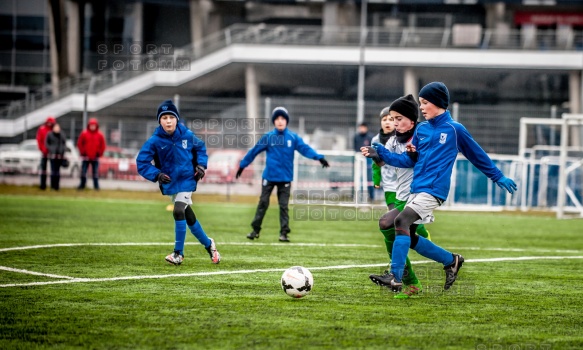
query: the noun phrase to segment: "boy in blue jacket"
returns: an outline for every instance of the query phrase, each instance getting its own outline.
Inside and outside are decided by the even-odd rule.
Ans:
[[[220,256],[213,239],[207,236],[192,209],[192,192],[196,191],[197,182],[204,177],[208,158],[204,142],[196,137],[192,131],[179,123],[180,117],[177,109],[171,100],[166,100],[158,107],[157,118],[160,125],[155,129],[153,134],[142,147],[137,158],[137,165],[139,174],[151,182],[158,182],[162,194],[171,196],[174,205],[173,214],[175,225],[175,241],[174,252],[165,257],[168,264],[179,265],[184,261],[184,246],[187,225],[191,232],[205,248],[210,256],[212,263],[216,264],[220,263]]]
[[[319,161],[324,169],[329,166],[323,155],[319,154],[304,142],[302,138],[286,128],[289,122],[289,113],[284,107],[276,107],[272,113],[271,120],[275,127],[273,131],[266,133],[246,155],[241,161],[235,178],[240,177],[244,169],[249,166],[258,154],[264,151],[266,152],[266,163],[262,178],[262,190],[255,216],[251,224],[253,231],[246,237],[251,240],[259,238],[262,222],[269,205],[269,198],[273,190],[277,185],[277,193],[280,210],[280,232],[279,241],[289,242],[288,235],[290,231],[288,207],[291,182],[293,178],[294,154],[296,150],[305,157]]]
[[[394,290],[401,288],[405,264],[409,248],[413,249],[423,256],[443,264],[446,276],[444,289],[448,290],[453,284],[464,261],[461,255],[449,252],[430,241],[410,231],[410,227],[415,223],[428,223],[433,221],[433,211],[445,201],[449,192],[451,175],[458,152],[462,153],[469,161],[500,187],[512,194],[518,189],[513,180],[504,176],[485,152],[472,137],[463,125],[453,120],[447,108],[449,104],[449,93],[446,86],[440,82],[433,82],[423,87],[419,92],[420,110],[427,121],[419,124],[405,153],[400,154],[392,153],[379,144],[361,148],[362,154],[380,164],[386,163],[396,167],[407,168],[414,167],[414,172],[410,195],[404,210],[395,217],[392,226],[396,230],[390,273],[373,277],[376,284],[390,287]]]

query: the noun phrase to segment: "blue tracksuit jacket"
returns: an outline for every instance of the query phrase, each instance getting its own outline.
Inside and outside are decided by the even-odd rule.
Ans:
[[[244,158],[240,161],[240,167],[245,168],[252,162],[259,153],[266,151],[266,165],[262,177],[271,182],[289,182],[293,181],[294,158],[294,153],[296,150],[305,157],[316,160],[324,159],[323,155],[319,154],[303,141],[301,137],[286,128],[282,131],[274,130],[263,135],[254,147],[250,149]]]
[[[194,178],[195,171],[194,167],[201,164],[206,170],[208,159],[206,151],[206,147],[203,141],[196,137],[194,133],[182,124],[178,123],[176,130],[172,135],[168,135],[161,126],[158,126],[151,137],[145,142],[140,151],[136,160],[139,174],[148,180],[155,182],[157,177],[160,172],[167,174],[171,178],[171,182],[167,184],[160,184],[161,192],[166,195],[171,195],[181,192],[192,192],[196,190],[197,184]]]
[[[451,174],[458,152],[462,153],[472,164],[494,182],[503,177],[502,173],[494,164],[487,154],[472,137],[465,127],[452,119],[450,113],[446,112],[434,118],[419,124],[413,136],[412,143],[416,148],[419,157],[415,163],[406,153],[400,154],[392,153],[384,147],[377,150],[381,159],[386,163],[393,166],[405,168],[414,167],[414,174],[411,186],[411,193],[418,193],[425,192],[443,200],[447,199],[451,182]]]

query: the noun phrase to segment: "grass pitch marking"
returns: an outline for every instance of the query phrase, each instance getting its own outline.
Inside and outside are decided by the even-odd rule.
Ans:
[[[50,248],[61,247],[97,246],[166,246],[173,245],[175,242],[127,242],[123,243],[69,243],[55,244],[39,245],[15,247],[4,248],[0,248],[0,252]],[[379,245],[353,244],[336,244],[314,243],[263,243],[241,242],[218,242],[217,245],[250,246],[256,245],[261,246],[303,246],[326,247],[348,247],[352,248],[354,247],[375,248],[382,247]],[[199,245],[199,243],[190,243],[186,242],[185,245]]]
[[[12,268],[4,266],[0,266],[0,270],[3,270],[11,272],[26,274],[41,276],[60,279],[75,279],[74,277],[58,275],[41,273],[27,270],[19,269]]]
[[[219,275],[261,273],[282,272],[287,268],[275,268],[271,269],[240,270],[230,271],[218,271],[180,274],[151,275],[141,276],[128,276],[108,278],[80,278],[64,279],[56,281],[22,283],[4,284],[0,285],[0,288],[17,287],[22,287],[77,283],[85,283],[108,282],[128,280],[162,279],[162,278],[183,277],[208,276]],[[539,260],[583,259],[583,256],[524,256],[522,257],[508,257],[481,259],[467,259],[465,263],[484,263],[493,262],[516,261]],[[386,264],[367,264],[363,265],[342,265],[314,267],[306,267],[310,270],[331,270],[357,268],[380,267],[386,266]],[[419,264],[434,263],[433,261],[424,260],[411,262],[416,265]]]
[[[119,243],[71,243],[53,244],[26,246],[16,247],[0,248],[0,252],[16,251],[34,249],[38,249],[62,247],[97,246],[164,246],[173,245],[175,242],[121,242]],[[338,244],[316,243],[269,243],[247,242],[217,242],[218,246],[226,245],[235,246],[292,246],[315,247],[328,247],[367,248],[375,248],[384,247],[384,245],[364,244]],[[582,252],[581,250],[545,249],[540,249],[534,248],[530,249],[522,248],[493,248],[471,247],[453,247],[448,250],[473,250],[496,251],[519,252],[554,253],[572,253],[577,254]],[[187,242],[186,245],[199,245],[199,243]]]

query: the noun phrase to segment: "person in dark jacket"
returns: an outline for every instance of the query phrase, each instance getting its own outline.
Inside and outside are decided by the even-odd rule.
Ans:
[[[280,210],[280,232],[279,241],[289,242],[288,235],[291,231],[289,227],[289,217],[288,208],[291,183],[293,179],[294,158],[296,150],[305,157],[319,161],[325,169],[330,166],[323,155],[319,154],[303,141],[301,137],[287,128],[289,121],[289,112],[283,107],[276,107],[272,113],[271,120],[275,127],[274,131],[264,134],[254,147],[250,149],[240,163],[236,178],[240,177],[244,169],[251,164],[257,155],[262,152],[266,151],[266,164],[263,173],[262,189],[255,216],[251,224],[253,231],[246,237],[252,240],[259,238],[262,224],[266,211],[269,206],[269,198],[274,188],[277,187],[277,193]]]
[[[360,152],[361,147],[367,147],[371,145],[374,135],[369,131],[367,123],[362,122],[358,127],[357,133],[355,134],[353,139],[355,152]],[[367,170],[366,175],[365,184],[367,191],[370,200],[374,200],[375,196],[374,182],[373,175],[372,160],[367,159]]]
[[[401,288],[405,264],[409,248],[413,249],[423,256],[443,264],[446,276],[444,289],[448,290],[453,284],[464,261],[462,256],[448,251],[428,240],[415,234],[411,227],[415,223],[428,223],[433,221],[433,210],[440,206],[447,198],[451,183],[451,174],[459,151],[475,166],[500,187],[512,194],[517,190],[517,186],[512,179],[506,177],[496,166],[463,125],[453,120],[447,108],[449,104],[449,92],[444,83],[432,82],[423,87],[419,93],[420,110],[427,121],[420,123],[414,132],[411,144],[407,145],[407,152],[399,154],[391,152],[378,143],[361,149],[363,155],[372,159],[379,165],[386,163],[396,167],[407,168],[414,167],[413,180],[411,184],[411,194],[403,211],[386,220],[386,228],[394,227],[396,231],[390,272],[371,279],[380,285],[387,286],[394,290]]]
[[[361,147],[366,147],[371,145],[372,140],[374,136],[371,132],[369,132],[368,126],[367,124],[363,122],[358,127],[357,133],[355,134],[353,139],[355,152],[360,152]]]
[[[99,131],[99,124],[96,118],[90,118],[87,127],[80,135],[77,144],[82,160],[82,166],[79,187],[78,185],[78,190],[82,190],[85,188],[87,179],[87,172],[90,164],[92,168],[93,184],[95,190],[99,190],[99,183],[98,179],[99,159],[104,153],[106,146],[105,136]]]
[[[36,136],[37,145],[42,154],[41,158],[40,167],[40,189],[45,191],[46,187],[47,174],[48,156],[48,150],[46,149],[45,142],[47,134],[52,131],[53,126],[56,124],[56,119],[53,117],[48,117],[43,125],[38,128]]]
[[[66,151],[66,137],[61,131],[60,124],[54,124],[51,132],[48,133],[45,140],[45,144],[50,162],[51,174],[51,189],[58,191],[60,186],[60,169],[63,163]]]
[[[162,194],[170,196],[174,204],[173,213],[175,228],[175,240],[174,251],[165,258],[168,263],[179,266],[184,260],[184,245],[186,237],[186,228],[188,227],[192,233],[205,248],[214,264],[220,263],[221,257],[216,247],[215,241],[207,236],[191,207],[192,203],[192,192],[196,191],[198,181],[204,177],[208,159],[205,143],[183,124],[179,123],[180,117],[178,110],[171,100],[166,100],[158,107],[157,118],[160,125],[155,129],[153,134],[142,147],[137,157],[137,163],[138,173],[149,181],[158,182]]]

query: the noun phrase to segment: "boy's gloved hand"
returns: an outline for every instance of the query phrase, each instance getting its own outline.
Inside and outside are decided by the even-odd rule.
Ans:
[[[517,192],[517,186],[515,182],[511,179],[507,177],[503,176],[503,177],[499,179],[496,183],[500,188],[504,189],[510,193],[511,194],[513,194],[516,190]]]
[[[370,158],[377,164],[382,164],[383,162],[379,156],[375,147],[376,143],[374,143],[373,146],[369,146],[363,147],[361,149],[362,153],[365,157]],[[385,147],[383,146],[381,145],[381,147]]]
[[[374,142],[370,145],[376,150],[374,151],[378,151],[381,148],[385,149],[385,146],[380,143],[376,142]]]
[[[160,183],[162,184],[166,184],[171,182],[171,178],[167,175],[163,173],[159,173],[156,180]]]
[[[322,164],[322,168],[328,168],[330,166],[328,162],[325,158],[323,158],[318,161]]]
[[[205,169],[203,166],[199,165],[196,166],[196,171],[194,175],[194,179],[198,182],[199,181],[203,178],[204,178],[205,174]]]
[[[238,179],[241,175],[244,169],[244,168],[239,167],[239,169],[237,171],[236,175],[236,179]]]

